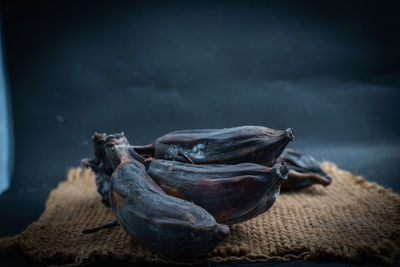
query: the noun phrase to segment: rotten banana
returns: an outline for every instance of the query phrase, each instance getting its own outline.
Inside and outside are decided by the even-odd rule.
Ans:
[[[320,184],[324,186],[331,184],[332,180],[329,176],[320,166],[319,162],[315,160],[312,156],[303,154],[297,151],[291,149],[287,149],[282,155],[278,161],[285,162],[289,170],[288,179],[283,183],[281,187],[282,191],[288,191],[299,190],[305,188],[314,184]]]
[[[105,144],[106,154],[114,170],[110,180],[110,202],[113,212],[116,216],[119,224],[132,236],[141,242],[151,250],[170,256],[189,257],[195,257],[202,256],[214,249],[229,233],[229,227],[218,223],[206,210],[190,202],[166,194],[153,180],[146,172],[145,166],[133,158],[129,152],[129,144],[126,138],[120,134],[108,136]]]
[[[134,146],[135,150],[140,154],[145,155],[149,155],[153,154],[155,158],[160,159],[174,160],[196,164],[233,164],[247,162],[270,166],[279,157],[290,141],[294,141],[294,132],[290,128],[284,131],[258,126],[244,126],[238,127],[219,129],[187,130],[175,131],[162,136],[155,140],[153,144],[145,146]]]
[[[173,161],[156,159],[151,162],[147,172],[153,179],[167,194],[190,201],[202,207],[212,214],[218,223],[229,224],[239,223],[250,219],[268,210],[273,204],[279,193],[281,183],[286,179],[288,171],[284,165],[278,164],[271,168],[251,163],[243,163],[234,165],[218,164],[195,165]]]

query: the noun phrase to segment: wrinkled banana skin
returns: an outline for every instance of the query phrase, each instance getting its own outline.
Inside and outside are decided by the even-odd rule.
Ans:
[[[122,160],[111,176],[109,197],[112,210],[116,216],[119,223],[131,236],[140,241],[151,250],[168,256],[191,257],[203,256],[211,251],[225,238],[229,235],[229,226],[218,224],[212,216],[204,209],[192,203],[166,194],[148,175],[144,166],[137,161],[126,156],[122,159],[119,152],[127,148],[120,145],[119,139],[116,143],[106,147],[107,154],[111,162],[116,162],[115,157]],[[130,153],[125,151],[125,155]]]
[[[320,184],[324,186],[329,186],[332,182],[332,178],[321,168],[320,163],[311,156],[302,153],[291,149],[287,149],[281,156],[278,162],[285,162],[289,170],[288,179],[282,184],[281,188],[283,192],[289,191],[293,191],[302,189],[310,186],[316,184]]]
[[[287,178],[288,171],[286,167],[280,164],[276,164],[273,168],[251,163],[243,163],[234,165],[218,164],[195,165],[173,161],[155,159],[151,163],[147,171],[152,178],[166,193],[192,202],[202,207],[212,214],[217,222],[225,224],[233,224],[242,222],[250,219],[268,210],[273,204],[279,193],[281,183]]]
[[[184,162],[189,162],[197,164],[234,164],[246,162],[255,163],[268,166],[276,160],[281,154],[289,142],[294,140],[294,133],[292,129],[281,131],[259,126],[244,126],[221,129],[185,130],[172,132],[158,138],[154,143],[154,152],[155,158],[160,159],[174,160]]]

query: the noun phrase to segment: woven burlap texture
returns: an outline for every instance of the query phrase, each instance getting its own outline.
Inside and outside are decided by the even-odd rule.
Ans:
[[[67,264],[76,265],[104,260],[120,260],[138,263],[171,263],[220,262],[243,260],[254,262],[273,260],[308,259],[321,257],[342,260],[358,261],[375,260],[391,264],[399,251],[400,243],[400,195],[346,171],[338,169],[333,163],[325,162],[321,166],[333,179],[332,185],[325,187],[316,185],[298,192],[281,194],[272,208],[267,212],[249,221],[231,226],[231,236],[221,243],[207,258],[191,260],[170,259],[148,251],[138,242],[134,240],[119,226],[84,236],[81,231],[114,220],[111,210],[102,205],[95,189],[94,175],[91,171],[75,168],[69,171],[67,180],[60,183],[57,189],[51,192],[44,212],[37,221],[31,224],[20,235],[5,238],[0,241],[0,251],[4,253],[20,253],[30,258],[35,262],[45,264]]]

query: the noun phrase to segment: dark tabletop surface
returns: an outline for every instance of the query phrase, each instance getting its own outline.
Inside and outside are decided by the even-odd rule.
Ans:
[[[79,165],[80,159],[92,155],[91,135],[95,131],[110,133],[124,131],[131,143],[146,144],[163,134],[177,129],[219,128],[243,125],[261,125],[279,129],[291,128],[295,130],[296,140],[289,146],[314,155],[317,159],[333,161],[340,167],[399,192],[400,134],[399,117],[400,90],[400,27],[397,2],[347,1],[290,1],[262,2],[258,1],[122,2],[45,2],[3,1],[2,14],[4,44],[12,102],[15,136],[15,166],[10,189],[0,196],[0,237],[17,234],[41,215],[49,192],[64,178],[68,169]],[[25,260],[10,256],[0,259],[9,265],[30,265]],[[283,265],[319,265],[321,261],[294,261]],[[346,264],[324,260],[323,263],[337,265]],[[274,262],[250,266],[282,264]],[[225,267],[236,264],[219,264]]]

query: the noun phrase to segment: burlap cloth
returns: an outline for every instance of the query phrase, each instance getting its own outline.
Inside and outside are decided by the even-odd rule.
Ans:
[[[284,261],[294,259],[328,258],[338,260],[360,261],[375,260],[382,263],[392,263],[399,251],[400,243],[400,196],[396,193],[337,168],[334,164],[326,162],[321,165],[333,179],[332,185],[325,187],[315,185],[299,192],[280,195],[272,208],[267,212],[251,220],[231,227],[231,236],[217,247],[207,258],[192,260],[169,259],[148,251],[141,244],[134,240],[119,226],[89,235],[81,234],[82,230],[100,225],[114,219],[112,212],[100,203],[100,199],[95,189],[94,175],[91,171],[76,168],[69,171],[67,180],[60,183],[57,189],[51,192],[44,212],[37,221],[28,226],[21,234],[0,240],[0,252],[5,253],[20,253],[41,264],[69,264],[76,265],[103,260],[120,260],[138,263],[172,263],[221,262],[240,260],[255,262],[274,260]]]

